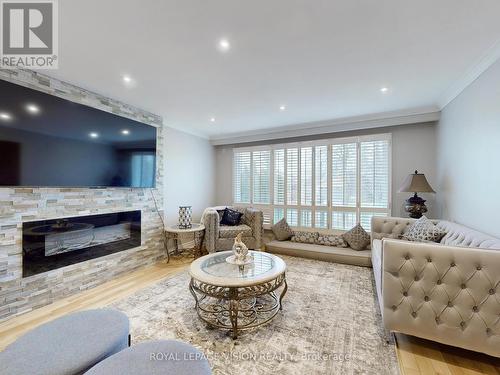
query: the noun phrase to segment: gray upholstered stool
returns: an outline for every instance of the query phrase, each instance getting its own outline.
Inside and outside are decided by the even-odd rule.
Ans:
[[[40,326],[29,332],[7,347],[0,355],[0,374],[17,375],[35,374],[40,375],[61,375],[80,374],[104,359],[128,347],[129,341],[129,322],[127,316],[119,311],[107,309],[98,309],[78,312],[62,317]]]
[[[189,344],[173,340],[159,340],[138,344],[120,352],[104,360],[88,371],[85,375],[108,375],[112,374],[131,375],[211,375],[211,370],[208,361],[201,352]]]

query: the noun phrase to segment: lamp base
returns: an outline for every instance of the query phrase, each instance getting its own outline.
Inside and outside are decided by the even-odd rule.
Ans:
[[[425,200],[420,197],[419,197],[416,192],[413,197],[408,198],[405,202],[405,211],[409,213],[409,217],[417,219],[421,218],[423,214],[427,212],[427,208],[425,204],[426,200]]]

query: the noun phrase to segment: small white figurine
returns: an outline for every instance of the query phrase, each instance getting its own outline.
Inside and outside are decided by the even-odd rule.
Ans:
[[[240,261],[245,261],[248,253],[248,249],[246,245],[242,242],[242,233],[239,233],[236,237],[232,249],[234,254],[235,260]]]

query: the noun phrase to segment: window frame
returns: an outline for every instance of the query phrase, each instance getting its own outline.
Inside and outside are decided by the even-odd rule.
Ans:
[[[250,190],[249,194],[251,203],[232,202],[235,205],[246,207],[254,207],[260,209],[264,212],[264,227],[269,228],[274,222],[274,208],[282,209],[286,218],[288,209],[297,210],[298,226],[293,228],[308,230],[326,230],[340,233],[344,230],[332,228],[332,216],[334,212],[356,212],[356,222],[360,222],[362,212],[372,212],[390,216],[392,211],[392,133],[387,133],[338,138],[332,138],[310,141],[283,143],[245,147],[233,147],[232,174],[232,196],[234,201],[235,195],[234,173],[235,169],[235,154],[243,152],[251,152],[250,168],[253,172],[253,151],[270,151],[270,162],[269,177],[270,189],[269,194],[270,204],[253,204],[253,176],[251,172],[249,184]],[[388,203],[387,208],[361,207],[361,142],[382,141],[388,141]],[[332,145],[356,143],[356,206],[333,206],[332,173]],[[327,146],[327,206],[316,205],[316,146]],[[312,147],[312,166],[311,197],[312,205],[301,205],[301,180],[302,176],[301,163],[301,151],[302,147]],[[298,148],[298,174],[297,205],[288,204],[287,149]],[[275,204],[275,150],[284,149],[284,204]],[[315,227],[316,211],[327,212],[327,228]],[[302,226],[300,220],[303,210],[311,211],[311,226],[306,227]]]

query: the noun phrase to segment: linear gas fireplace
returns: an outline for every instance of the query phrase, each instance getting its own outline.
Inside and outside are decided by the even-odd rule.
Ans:
[[[140,246],[141,242],[141,211],[128,211],[123,212],[37,221],[23,223],[23,278],[44,272]]]

